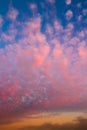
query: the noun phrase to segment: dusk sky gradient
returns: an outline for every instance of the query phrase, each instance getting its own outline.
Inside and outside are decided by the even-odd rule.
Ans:
[[[69,111],[73,112],[74,111],[80,111],[87,112],[87,0],[0,0],[0,122],[6,118],[12,116],[17,116],[21,117],[23,113],[30,115],[35,113],[46,112],[52,112],[56,111],[58,112],[63,111],[61,112]]]

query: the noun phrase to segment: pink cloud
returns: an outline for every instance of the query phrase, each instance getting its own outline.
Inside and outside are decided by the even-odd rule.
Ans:
[[[70,20],[73,16],[73,12],[70,10],[68,10],[65,15],[67,20]]]
[[[66,4],[69,5],[70,5],[72,1],[70,0],[66,0]]]
[[[79,47],[78,51],[79,49],[79,53],[80,57],[86,59],[87,55],[87,50],[84,45],[84,43]]]
[[[78,37],[74,37],[70,40],[70,44],[73,45],[78,45],[79,42],[80,44],[80,39]]]
[[[49,109],[47,110],[61,109],[65,108],[68,109],[74,107],[76,110],[79,104],[79,107],[85,109],[86,98],[87,98],[86,94],[87,88],[86,89],[87,79],[86,73],[87,67],[86,69],[87,64],[86,60],[87,54],[87,50],[85,47],[85,41],[81,42],[80,38],[84,36],[85,38],[86,33],[85,31],[77,33],[76,36],[73,37],[72,33],[74,29],[74,25],[70,22],[64,29],[63,27],[59,21],[55,21],[52,28],[49,24],[46,27],[46,31],[44,35],[41,31],[41,19],[42,18],[38,17],[36,18],[32,18],[32,21],[29,20],[26,22],[19,25],[22,26],[22,32],[21,30],[20,34],[22,37],[17,43],[14,37],[11,36],[16,36],[18,32],[15,29],[15,23],[13,27],[14,28],[8,28],[10,29],[6,32],[9,32],[9,36],[4,33],[2,36],[4,40],[13,42],[11,44],[2,49],[0,49],[0,82],[1,88],[0,95],[2,106],[0,106],[0,111],[1,111],[0,115],[4,115],[7,113],[14,113],[18,110],[22,111],[25,105],[25,112],[28,108],[28,111],[34,111],[34,110],[38,112],[40,108],[44,110]],[[64,35],[63,40],[62,42],[55,34],[60,34],[62,38],[62,31]],[[8,106],[10,106],[10,109],[7,109]],[[77,47],[74,49],[73,45]],[[16,20],[16,17],[12,19]],[[53,45],[53,49],[51,45],[51,43]],[[50,38],[47,36],[50,35]]]
[[[37,9],[38,10],[37,4],[33,3],[30,3],[29,5],[29,9],[30,9],[34,17],[37,13]]]
[[[7,14],[7,18],[13,21],[15,21],[19,13],[17,10],[18,9],[16,9],[12,7],[11,7],[8,12]]]
[[[31,10],[35,10],[37,7],[38,6],[34,3],[32,3],[31,5],[30,3],[30,8]]]
[[[80,38],[84,38],[85,36],[85,32],[84,31],[80,31],[78,34],[78,35]]]

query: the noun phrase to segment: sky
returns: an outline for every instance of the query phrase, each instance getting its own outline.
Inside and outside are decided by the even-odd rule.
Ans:
[[[26,115],[32,116],[30,115],[44,113],[48,118],[50,114],[45,114],[49,112],[55,116],[54,112],[62,113],[66,113],[71,112],[72,118],[73,116],[72,112],[87,113],[87,0],[0,0],[0,124],[4,124],[9,121],[18,120]]]

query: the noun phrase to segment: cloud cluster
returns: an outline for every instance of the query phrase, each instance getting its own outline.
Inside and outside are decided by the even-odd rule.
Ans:
[[[42,17],[38,16],[37,17],[27,18],[27,21],[21,22],[17,21],[17,17],[19,13],[16,9],[11,8],[8,12],[6,17],[13,21],[9,25],[7,32],[3,32],[2,30],[0,38],[1,43],[5,43],[8,45],[4,48],[0,48],[0,116],[22,112],[27,110],[31,112],[35,111],[39,112],[39,110],[47,110],[64,109],[69,110],[87,109],[87,59],[86,61],[87,53],[87,49],[86,45],[87,41],[86,39],[87,33],[86,29],[79,31],[75,31],[74,24],[69,22],[65,28],[63,26],[57,19],[53,19],[53,27],[48,23],[46,24],[44,34],[41,30],[42,24]],[[66,17],[69,21],[73,17],[73,13],[70,9],[66,14]],[[36,8],[36,6],[32,5],[32,9]]]

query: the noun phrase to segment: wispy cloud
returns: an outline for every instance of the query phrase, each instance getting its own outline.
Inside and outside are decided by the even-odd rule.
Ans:
[[[0,17],[0,28],[1,28],[3,23],[3,19],[1,15]]]
[[[86,130],[87,128],[87,119],[85,119],[81,117],[80,116],[77,120],[77,123],[73,124],[74,123],[62,124],[64,125],[52,124],[48,123],[41,126],[31,126],[27,127],[29,126],[22,128],[18,129],[21,130],[38,130],[36,129],[41,130],[39,129],[44,130],[55,130],[53,129],[58,130],[73,130],[71,129],[76,130],[84,130],[82,129]]]

